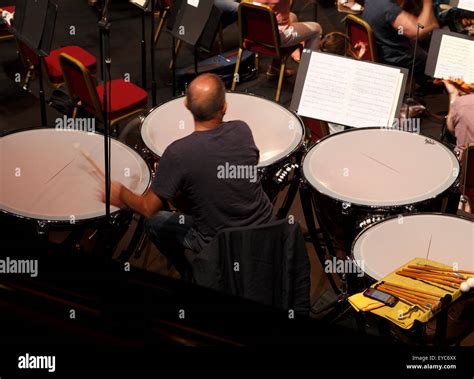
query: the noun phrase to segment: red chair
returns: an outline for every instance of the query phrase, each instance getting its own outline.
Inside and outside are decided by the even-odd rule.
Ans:
[[[65,53],[60,53],[59,58],[65,81],[69,91],[69,95],[76,105],[72,117],[76,117],[78,107],[82,108],[102,122],[104,121],[103,90],[103,85],[96,85],[94,78],[88,69],[77,59]],[[111,80],[111,96],[110,100],[111,106],[109,116],[110,122],[113,129],[116,123],[124,119],[141,112],[147,107],[148,97],[147,92],[134,84],[121,79]]]
[[[12,33],[10,32],[8,24],[4,24],[0,25],[0,41],[4,41],[6,40],[13,39],[14,37]],[[15,13],[16,6],[6,6],[2,8],[0,8],[0,16],[3,10],[7,11],[10,13]]]
[[[327,123],[327,122],[314,119],[306,117],[302,117],[302,120],[305,126],[311,131],[310,142],[312,144],[316,143],[317,141],[326,136],[329,135],[329,127]]]
[[[96,58],[85,50],[77,46],[72,45],[53,50],[47,57],[41,58],[31,49],[24,43],[17,39],[17,44],[19,53],[27,68],[27,74],[23,86],[24,90],[28,90],[31,79],[34,73],[38,73],[39,59],[43,59],[43,64],[42,64],[44,76],[48,79],[49,85],[54,88],[61,86],[64,82],[64,78],[62,72],[59,60],[59,56],[61,53],[65,53],[80,61],[90,72],[95,73],[96,71]]]
[[[252,51],[256,54],[256,65],[258,70],[258,53],[279,59],[281,63],[277,90],[275,99],[278,103],[280,99],[282,85],[287,59],[300,45],[296,45],[282,48],[280,38],[276,17],[270,7],[256,3],[240,3],[238,11],[238,16],[240,39],[239,51],[236,64],[232,85],[232,89],[234,92],[239,76],[239,69],[243,51],[244,49]]]
[[[466,197],[470,200],[471,208],[471,212],[474,212],[472,208],[474,201],[474,143],[470,143],[465,149],[463,154],[462,161],[461,189],[462,194],[464,199],[461,201],[466,204],[467,200]]]
[[[349,37],[351,45],[353,46],[359,42],[364,42],[367,46],[366,53],[362,56],[361,60],[373,62],[378,62],[377,46],[376,48],[375,37],[373,31],[371,27],[366,21],[359,17],[352,14],[348,14],[345,19],[346,29],[346,33]]]

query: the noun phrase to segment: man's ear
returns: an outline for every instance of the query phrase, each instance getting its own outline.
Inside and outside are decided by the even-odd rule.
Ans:
[[[188,100],[186,96],[184,99],[184,104],[187,109],[189,109],[188,104]]]
[[[227,110],[227,101],[225,101],[222,109],[222,115],[225,115]]]

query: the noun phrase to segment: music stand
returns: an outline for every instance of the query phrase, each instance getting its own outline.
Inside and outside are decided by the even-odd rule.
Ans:
[[[12,33],[38,56],[38,73],[40,90],[39,91],[41,119],[41,126],[47,126],[46,103],[45,98],[43,76],[43,61],[44,57],[48,56],[51,50],[51,46],[54,33],[58,5],[50,0],[38,0],[34,2],[25,0],[17,0],[15,16],[12,23]]]
[[[146,72],[146,36],[145,19],[146,13],[151,13],[151,35],[150,39],[151,43],[150,50],[151,67],[152,85],[152,105],[156,106],[157,101],[156,96],[157,87],[155,71],[155,52],[153,43],[155,30],[155,20],[154,16],[155,12],[156,0],[152,1],[148,0],[129,0],[131,4],[135,5],[137,7],[141,10],[141,29],[142,33],[141,40],[141,59],[142,81],[142,87],[146,92],[147,88],[146,85],[147,81]]]
[[[173,44],[172,49],[173,96],[176,96],[176,61],[175,38],[194,46],[194,61],[195,73],[198,74],[198,53],[201,49],[206,52],[210,52],[219,28],[222,12],[214,4],[214,0],[176,0],[173,6],[170,18],[168,19],[166,31],[172,35]]]

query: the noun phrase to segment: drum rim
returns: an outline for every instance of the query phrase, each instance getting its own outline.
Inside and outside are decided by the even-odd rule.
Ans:
[[[232,94],[241,95],[245,95],[255,97],[268,101],[277,105],[284,109],[297,119],[301,127],[302,131],[301,139],[300,140],[293,150],[274,162],[265,166],[259,166],[257,163],[257,168],[260,170],[269,168],[282,162],[288,159],[294,155],[303,148],[304,143],[306,138],[306,127],[300,116],[294,111],[286,108],[282,105],[274,100],[256,94],[238,91],[231,91],[227,90],[225,95]],[[161,157],[150,148],[145,141],[143,137],[143,125],[147,117],[154,111],[158,108],[168,103],[185,97],[187,95],[182,95],[176,96],[169,100],[161,103],[152,108],[143,115],[140,124],[140,136],[143,142],[147,148],[155,157],[160,159]]]
[[[356,244],[364,233],[368,231],[372,228],[386,222],[396,219],[400,216],[404,217],[417,216],[438,216],[449,217],[459,219],[473,223],[474,221],[467,217],[462,215],[457,215],[448,213],[436,212],[418,212],[414,213],[403,213],[389,216],[379,221],[374,222],[363,229],[357,234],[353,241],[351,245],[350,257],[352,261],[356,264],[357,261],[354,255],[354,249]],[[376,279],[364,271],[364,276],[365,276],[371,279],[371,280],[378,281],[378,279]]]
[[[86,223],[90,223],[99,221],[105,219],[106,215],[97,216],[93,217],[76,220],[72,225],[69,220],[58,220],[43,218],[38,218],[14,213],[2,208],[0,212],[9,216],[28,221],[40,223],[45,222],[49,225],[68,225],[72,227]],[[144,191],[143,194],[147,192],[151,186],[153,178],[153,171],[148,163],[137,151],[127,144],[120,141],[115,137],[110,136],[111,139],[125,146],[140,158],[145,164],[149,171],[149,179]],[[25,128],[18,130],[10,131],[3,134],[0,137],[1,138],[17,133],[40,130],[57,130],[53,127],[46,127],[42,126],[38,127],[31,127]],[[111,211],[111,217],[128,210],[127,208],[121,208],[115,211]],[[96,131],[88,132],[90,131],[79,131],[79,132],[96,134],[103,137],[103,133]],[[75,130],[71,130],[72,132],[77,131]]]
[[[409,206],[415,206],[435,198],[449,190],[458,180],[461,173],[461,168],[460,163],[456,156],[449,148],[436,138],[420,135],[437,142],[448,152],[454,157],[454,161],[457,163],[458,173],[451,183],[447,188],[433,196],[414,202],[401,204],[381,205],[377,205],[363,204],[355,202],[342,200],[328,194],[321,192],[314,187],[308,179],[304,170],[304,163],[310,151],[326,139],[345,133],[355,132],[361,130],[384,130],[392,132],[401,132],[410,134],[414,134],[412,132],[401,130],[382,127],[365,127],[361,128],[353,128],[336,133],[328,135],[320,139],[306,151],[301,161],[301,171],[304,182],[311,187],[314,191],[339,203],[348,203],[352,206],[368,209],[382,209],[401,208]]]

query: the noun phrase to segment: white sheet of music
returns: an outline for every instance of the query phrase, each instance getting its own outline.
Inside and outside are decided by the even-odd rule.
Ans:
[[[435,78],[446,79],[450,77],[463,79],[467,83],[474,83],[474,41],[443,34],[440,46],[435,72],[434,74]]]
[[[131,0],[131,2],[137,4],[142,7],[146,7],[145,6],[148,0]]]
[[[392,125],[398,103],[403,81],[403,74],[399,69],[317,52],[312,52],[298,109],[298,115],[353,127],[386,126]]]
[[[457,8],[466,10],[474,12],[474,0],[459,0],[458,3]]]
[[[199,0],[187,0],[187,4],[188,4],[192,6],[197,8],[199,5]]]

